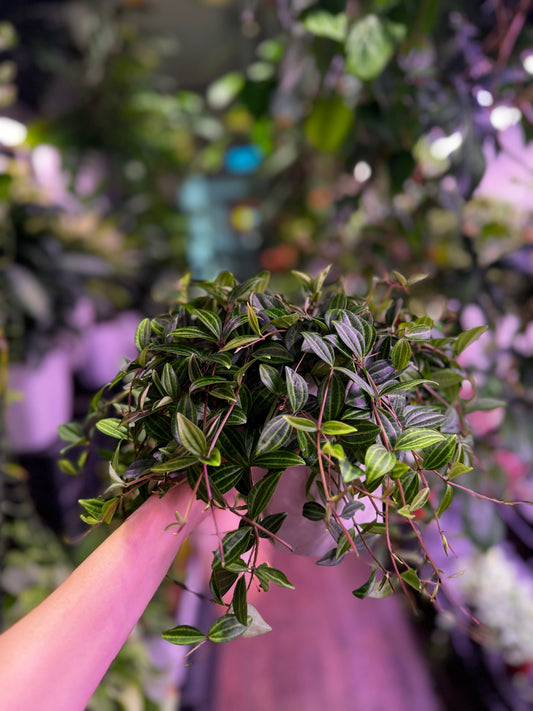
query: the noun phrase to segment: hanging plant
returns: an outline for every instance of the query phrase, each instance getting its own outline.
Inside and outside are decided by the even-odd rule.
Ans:
[[[96,429],[117,442],[109,456],[112,484],[102,498],[82,501],[87,523],[97,525],[129,512],[154,491],[163,495],[179,483],[188,482],[191,500],[203,499],[207,513],[226,508],[235,514],[238,526],[219,538],[212,562],[210,593],[226,611],[207,632],[181,625],[163,635],[177,645],[224,641],[268,629],[246,598],[254,581],[266,592],[271,583],[291,588],[291,583],[283,572],[257,560],[261,541],[268,538],[291,551],[291,537],[298,520],[312,522],[318,538],[330,541],[317,563],[334,566],[351,554],[369,553],[374,560],[367,583],[352,592],[357,597],[383,597],[409,587],[434,599],[442,578],[424,544],[420,525],[438,518],[453,500],[457,477],[472,469],[472,444],[459,395],[460,384],[468,377],[455,358],[484,331],[478,327],[455,336],[453,323],[436,325],[429,316],[417,317],[405,310],[403,296],[418,276],[409,280],[399,273],[375,281],[367,297],[347,295],[340,283],[326,285],[328,268],[316,276],[294,272],[306,296],[299,305],[268,289],[269,275],[265,272],[242,284],[226,271],[211,282],[181,283],[181,297],[166,315],[141,321],[135,336],[139,354],[93,401],[85,429],[73,424],[62,429],[70,450],[87,447]],[[290,479],[304,472],[303,498],[295,501]]]

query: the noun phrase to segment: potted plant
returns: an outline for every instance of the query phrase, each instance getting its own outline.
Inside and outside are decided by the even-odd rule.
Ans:
[[[180,284],[180,297],[167,314],[140,322],[135,339],[140,354],[114,379],[111,390],[103,390],[94,398],[85,428],[73,424],[62,429],[68,444],[63,454],[86,448],[97,430],[115,441],[109,455],[112,484],[103,498],[83,501],[86,522],[97,525],[128,511],[152,492],[166,493],[187,483],[191,502],[201,500],[213,516],[218,543],[213,554],[210,587],[212,598],[224,607],[224,614],[206,631],[180,625],[163,636],[178,645],[228,640],[268,629],[247,602],[247,591],[254,580],[266,591],[271,583],[293,587],[283,572],[258,561],[259,546],[266,538],[290,550],[313,554],[320,548],[319,564],[334,565],[350,554],[369,553],[373,563],[367,583],[352,592],[357,597],[380,597],[411,588],[435,598],[441,576],[424,544],[420,523],[435,519],[448,507],[459,484],[455,479],[472,468],[472,443],[458,391],[467,376],[455,357],[484,332],[483,326],[458,334],[453,320],[437,325],[427,316],[412,315],[404,305],[405,292],[421,275],[409,279],[398,273],[374,280],[367,296],[348,296],[339,282],[326,285],[328,268],[314,276],[294,271],[306,297],[296,305],[287,297],[268,290],[269,274],[264,272],[242,284],[226,271],[210,282]],[[237,521],[230,532],[219,532],[216,512],[228,509]],[[444,549],[449,545],[439,527]],[[313,528],[303,532],[302,523]]]

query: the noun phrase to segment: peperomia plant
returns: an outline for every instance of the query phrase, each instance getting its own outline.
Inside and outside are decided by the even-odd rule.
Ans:
[[[300,516],[315,522],[318,537],[327,530],[331,546],[318,562],[333,566],[351,553],[368,552],[374,561],[368,583],[353,591],[355,597],[382,597],[410,586],[435,598],[441,576],[424,545],[419,523],[438,518],[452,501],[457,477],[471,469],[472,450],[458,389],[467,376],[455,357],[485,330],[481,326],[457,335],[454,321],[436,326],[428,316],[416,317],[405,310],[403,297],[412,281],[397,273],[374,281],[367,297],[346,295],[341,283],[326,285],[328,268],[316,276],[294,272],[306,295],[299,306],[268,290],[269,275],[265,272],[242,284],[226,271],[211,282],[181,283],[181,297],[166,315],[141,321],[135,338],[139,353],[93,401],[85,429],[73,424],[62,428],[70,450],[88,445],[96,429],[116,440],[116,448],[109,454],[112,483],[103,498],[82,501],[88,524],[109,523],[118,512],[126,513],[155,491],[163,494],[177,484],[189,483],[192,496],[206,501],[206,510],[229,509],[236,515],[237,528],[219,536],[213,556],[210,589],[213,599],[227,609],[206,634],[195,628],[181,625],[163,635],[176,644],[224,641],[263,629],[254,608],[247,603],[247,591],[254,580],[266,591],[271,583],[293,587],[283,572],[257,560],[259,545],[267,537],[291,549],[283,534],[288,510],[297,505]],[[305,468],[307,497],[298,503],[273,496],[302,464]],[[356,515],[364,507],[373,514],[362,524]]]

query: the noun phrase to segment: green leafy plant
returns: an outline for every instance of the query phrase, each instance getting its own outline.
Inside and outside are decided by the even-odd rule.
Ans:
[[[153,491],[162,494],[186,479],[192,496],[205,500],[206,510],[231,509],[239,526],[219,538],[213,556],[210,595],[227,610],[206,633],[184,625],[168,631],[164,638],[178,644],[225,641],[268,628],[247,600],[247,591],[255,579],[265,592],[271,584],[292,587],[283,571],[256,562],[261,539],[269,538],[290,549],[283,536],[287,510],[270,508],[275,492],[294,466],[307,465],[307,500],[298,503],[303,518],[316,522],[317,536],[329,532],[331,547],[318,563],[333,566],[350,554],[370,553],[374,561],[368,582],[353,592],[356,597],[380,597],[411,588],[435,598],[441,576],[424,544],[419,523],[437,519],[451,503],[459,476],[472,468],[471,440],[458,390],[467,376],[455,357],[482,332],[477,328],[458,335],[455,321],[437,325],[427,316],[417,317],[403,309],[405,292],[421,275],[408,278],[398,273],[374,281],[367,296],[348,296],[340,282],[327,285],[328,268],[315,276],[294,272],[306,296],[299,305],[268,289],[269,275],[266,271],[241,284],[227,271],[211,282],[193,283],[184,278],[179,299],[166,315],[141,321],[135,338],[140,354],[115,378],[111,389],[100,391],[94,399],[85,428],[73,424],[62,428],[68,443],[62,456],[88,446],[96,430],[117,442],[109,456],[112,482],[104,498],[82,501],[87,524],[110,522],[118,512],[127,513]],[[374,513],[370,520],[358,524],[357,513],[365,504]],[[449,546],[441,530],[443,546]]]

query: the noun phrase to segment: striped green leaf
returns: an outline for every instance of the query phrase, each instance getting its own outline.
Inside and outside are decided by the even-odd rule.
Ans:
[[[242,348],[255,342],[258,340],[258,336],[238,336],[228,341],[221,350],[224,352],[225,351],[235,350],[239,348]]]
[[[345,403],[345,394],[346,386],[339,374],[333,373],[330,379],[324,378],[320,384],[317,393],[318,402],[323,406],[323,415],[324,419],[329,420],[337,419],[343,408]]]
[[[180,625],[166,631],[162,634],[162,638],[173,644],[180,645],[193,645],[202,642],[207,636],[195,627],[187,625]]]
[[[144,318],[137,327],[134,339],[137,348],[140,352],[149,345],[151,333],[151,320],[148,318]]]
[[[235,614],[228,613],[219,618],[213,623],[209,629],[207,636],[209,640],[216,643],[227,642],[237,638],[245,632],[246,628],[237,618]]]
[[[259,367],[259,373],[261,381],[269,391],[276,395],[281,393],[283,389],[283,381],[277,369],[267,364],[261,363]]]
[[[457,440],[456,435],[451,435],[444,440],[437,442],[433,445],[427,448],[424,454],[424,458],[423,463],[424,469],[431,470],[435,470],[440,468],[449,463],[455,453],[457,445]]]
[[[402,433],[398,438],[395,447],[398,450],[416,450],[423,449],[437,442],[444,440],[446,436],[435,430],[423,428],[413,428]]]
[[[258,336],[262,336],[259,322],[256,314],[252,304],[248,303],[247,306],[247,312],[248,320],[249,324],[252,329]]]
[[[192,454],[198,457],[206,457],[209,448],[207,440],[201,429],[182,414],[179,411],[176,416],[176,421],[178,436],[184,448]]]
[[[411,358],[412,352],[411,346],[405,338],[400,338],[393,347],[391,353],[391,360],[396,370],[403,370],[408,364]]]
[[[96,423],[96,428],[104,434],[117,439],[124,440],[128,440],[128,428],[120,424],[120,420],[116,418],[104,418]]]
[[[221,494],[227,493],[229,491],[234,487],[244,474],[245,470],[242,466],[231,464],[224,464],[217,468],[210,473],[210,479]]]
[[[233,594],[232,603],[233,612],[239,622],[243,625],[247,625],[248,612],[247,605],[247,589],[245,577],[241,576],[238,580]]]
[[[348,349],[358,357],[362,356],[364,348],[364,338],[363,334],[352,326],[341,321],[334,321],[333,325],[340,339],[348,348]]]
[[[147,471],[155,473],[164,473],[181,470],[193,465],[198,461],[198,457],[194,456],[181,456],[166,461],[155,464],[149,467]]]
[[[289,589],[294,589],[294,585],[290,582],[284,573],[278,569],[271,567],[266,563],[264,563],[254,569],[254,573],[258,578],[261,584],[261,587],[266,591],[268,591],[269,583],[272,582],[277,585]]]
[[[380,391],[380,395],[390,394],[393,393],[412,389],[424,384],[438,385],[438,384],[435,380],[421,379],[415,379],[411,380],[398,383],[386,384]]]
[[[326,435],[345,435],[357,432],[357,428],[345,422],[334,420],[329,420],[331,421],[324,422],[321,427],[321,432]]]
[[[250,548],[251,529],[248,527],[237,529],[226,534],[222,540],[222,548],[224,556],[224,563],[227,564],[238,559],[244,553]],[[214,552],[212,567],[217,568],[222,566],[222,562],[219,549]]]
[[[256,456],[253,462],[254,466],[255,466],[267,469],[284,469],[291,466],[304,465],[305,461],[301,456],[289,450],[283,449],[279,449]]]
[[[315,432],[317,429],[317,424],[313,421],[307,418],[285,415],[282,416],[288,424],[298,430],[306,432]]]
[[[429,487],[426,487],[420,491],[412,501],[410,505],[411,511],[415,511],[422,508],[427,502],[429,495],[430,491]]]
[[[199,309],[192,309],[192,315],[195,316],[218,340],[221,336],[222,330],[222,323],[218,315],[210,311]]]
[[[289,367],[285,365],[285,380],[290,404],[293,411],[296,412],[302,409],[305,405],[309,395],[308,386],[304,378]]]
[[[248,494],[247,501],[249,516],[254,519],[266,508],[277,486],[283,471],[275,471],[267,474],[258,482],[253,486]]]
[[[348,311],[348,316],[351,323],[363,333],[363,340],[364,346],[363,355],[367,355],[371,351],[377,336],[374,326],[367,319]]]
[[[313,332],[302,332],[303,339],[302,350],[306,352],[314,353],[318,358],[326,363],[333,368],[334,362],[334,354],[332,346],[324,338]]]
[[[268,421],[261,433],[258,443],[256,453],[260,454],[281,448],[290,437],[291,433],[291,426],[286,417],[288,416],[279,415]]]
[[[216,342],[216,337],[212,334],[197,327],[193,326],[179,328],[171,332],[172,336],[177,339],[199,339],[211,341]]]
[[[381,444],[375,444],[369,447],[365,455],[366,483],[367,488],[371,491],[376,488],[388,472],[392,470],[396,462],[396,457]]]
[[[312,521],[321,521],[325,520],[326,514],[326,509],[319,503],[315,501],[306,501],[303,506],[302,515],[306,518]]]

